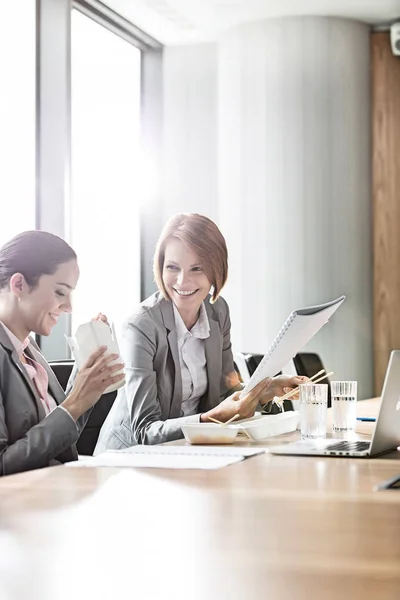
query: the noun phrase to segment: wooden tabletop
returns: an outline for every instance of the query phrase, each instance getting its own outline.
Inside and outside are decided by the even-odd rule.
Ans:
[[[330,599],[398,600],[400,587],[400,491],[373,492],[373,485],[400,473],[399,451],[381,458],[363,459],[276,456],[263,454],[215,471],[143,469],[73,469],[57,467],[0,478],[0,600],[110,599],[127,596],[140,599],[209,600],[248,600],[269,598],[273,600]],[[359,413],[366,416],[376,413],[377,401],[359,402]],[[371,432],[372,424],[360,423],[357,428],[366,435]],[[276,438],[280,443],[294,435]]]

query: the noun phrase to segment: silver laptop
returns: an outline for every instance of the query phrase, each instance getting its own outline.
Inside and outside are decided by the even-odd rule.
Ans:
[[[382,393],[380,407],[371,441],[347,440],[330,438],[319,440],[303,440],[280,446],[270,446],[269,451],[274,454],[332,456],[371,457],[391,451],[400,446],[400,350],[393,350],[391,354],[386,373]]]

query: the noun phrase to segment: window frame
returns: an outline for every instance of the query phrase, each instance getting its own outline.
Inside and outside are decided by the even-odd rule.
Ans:
[[[141,50],[141,121],[143,125],[141,135],[144,152],[152,155],[153,169],[158,176],[160,163],[162,114],[162,67],[163,45],[113,10],[96,0],[36,0],[36,153],[36,228],[49,231],[66,238],[69,227],[69,208],[71,181],[71,15],[74,8]],[[38,342],[48,361],[69,358],[70,352],[65,336],[71,333],[71,315],[64,315],[48,338],[38,336]],[[158,231],[158,226],[144,208],[140,228],[153,237],[142,244],[140,261],[141,267],[140,281],[141,297],[146,296],[151,285],[151,274],[148,266],[149,248],[153,247]],[[160,202],[157,188],[155,203]],[[158,130],[154,131],[153,123],[157,123]]]

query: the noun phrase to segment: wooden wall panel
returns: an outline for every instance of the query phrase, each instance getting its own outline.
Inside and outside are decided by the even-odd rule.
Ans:
[[[400,349],[400,58],[392,55],[388,31],[371,34],[372,87],[372,185],[373,207],[374,281],[374,344],[375,388],[376,394],[380,394],[389,355],[392,349]]]

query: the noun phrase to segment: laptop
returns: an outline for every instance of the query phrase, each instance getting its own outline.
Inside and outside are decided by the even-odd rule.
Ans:
[[[382,392],[380,407],[371,441],[328,438],[320,440],[303,440],[282,445],[268,447],[272,454],[328,456],[356,457],[365,458],[372,457],[395,450],[400,444],[400,350],[395,350],[391,352]]]

